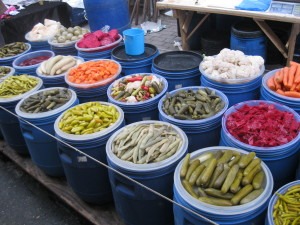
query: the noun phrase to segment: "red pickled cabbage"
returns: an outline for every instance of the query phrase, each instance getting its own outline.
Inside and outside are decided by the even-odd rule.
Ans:
[[[114,43],[115,41],[119,39],[118,31],[117,29],[113,29],[106,33],[100,30],[98,30],[92,33],[88,33],[84,34],[82,39],[77,43],[78,47],[83,48],[93,48],[97,47],[104,46]]]
[[[270,104],[260,103],[259,105],[253,106],[245,105],[240,108],[235,112],[229,115],[226,121],[226,126],[228,131],[232,135],[237,139],[242,142],[253,146],[264,147],[270,147],[279,146],[287,143],[291,141],[298,135],[300,128],[300,122],[297,121],[292,113],[278,110],[274,105]]]

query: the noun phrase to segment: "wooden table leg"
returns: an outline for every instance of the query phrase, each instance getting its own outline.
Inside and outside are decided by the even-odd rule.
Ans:
[[[136,15],[135,21],[135,25],[138,25],[139,15],[140,1],[141,0],[136,0],[137,7],[136,8],[136,13],[135,17]]]
[[[299,24],[293,24],[292,27],[290,35],[288,42],[288,49],[287,66],[288,66],[291,60],[292,62],[293,58],[295,47],[296,40],[297,36],[299,33],[299,26],[300,28]]]
[[[190,48],[190,47],[186,40],[187,36],[187,31],[186,33],[184,29],[182,29],[186,26],[184,26],[186,18],[187,18],[186,16],[186,12],[182,10],[176,10],[176,14],[179,21],[179,26],[180,32],[182,43],[183,50],[189,50]]]

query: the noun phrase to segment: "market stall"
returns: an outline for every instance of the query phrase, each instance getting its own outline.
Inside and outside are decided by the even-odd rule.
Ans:
[[[172,9],[176,12],[176,16],[179,20],[180,30],[182,40],[183,48],[187,50],[189,49],[188,41],[193,35],[202,25],[209,16],[211,14],[219,14],[228,15],[251,18],[254,20],[265,34],[272,42],[287,60],[287,64],[292,60],[295,48],[295,44],[296,38],[299,33],[299,29],[300,17],[293,14],[284,14],[273,12],[266,11],[266,12],[239,10],[231,8],[227,8],[226,6],[222,7],[222,3],[217,5],[209,4],[210,1],[180,0],[165,0],[157,3],[157,8],[162,9]],[[267,20],[274,21],[279,21],[289,23],[293,26],[292,27],[288,40],[288,44],[282,43],[278,36],[275,34],[266,22]],[[192,30],[191,32],[188,32],[192,17],[196,13],[204,14],[204,16]]]

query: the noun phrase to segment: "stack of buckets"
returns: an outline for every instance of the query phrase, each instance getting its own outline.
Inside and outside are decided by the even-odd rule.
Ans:
[[[287,97],[279,94],[270,89],[267,85],[267,82],[269,78],[275,75],[275,73],[279,70],[273,70],[264,75],[263,79],[262,80],[262,85],[260,91],[260,99],[270,101],[276,102],[287,106],[294,110],[299,114],[300,114],[300,99],[298,98]]]
[[[155,96],[155,97],[148,100],[139,102],[131,103],[122,102],[114,99],[111,95],[112,90],[114,83],[111,84],[107,90],[107,94],[109,102],[119,106],[124,111],[124,115],[126,124],[128,124],[140,121],[149,120],[158,120],[158,112],[157,105],[162,96],[165,94],[168,88],[168,84],[165,78],[155,74],[153,74],[155,76],[163,83],[163,88],[162,92]],[[125,76],[114,82],[118,82],[124,79],[129,76]],[[150,73],[143,73],[142,76],[143,76],[153,75]],[[130,76],[139,75],[137,74],[131,74],[133,75],[128,75]]]
[[[3,58],[0,58],[0,66],[12,66],[13,61],[20,56],[29,52],[30,50],[31,52],[31,45],[29,43],[25,43],[27,46],[27,50],[26,50],[23,52],[17,55]]]
[[[126,224],[135,225],[174,225],[173,221],[172,204],[159,196],[149,191],[137,184],[110,170],[109,171],[109,177],[112,188],[115,206],[118,214]],[[106,150],[108,165],[113,168],[129,177],[171,199],[173,194],[172,188],[173,184],[173,175],[175,168],[178,163],[184,156],[187,152],[188,144],[188,140],[184,132],[179,128],[177,126],[171,125],[182,141],[182,144],[175,154],[163,161],[146,164],[136,164],[119,159],[112,151],[112,144],[115,139],[124,129],[137,125],[144,125],[154,123],[160,123],[170,127],[170,123],[155,121],[141,121],[125,126],[124,128],[117,131],[108,139],[106,146]]]
[[[269,199],[273,189],[273,180],[271,172],[264,162],[261,163],[262,169],[265,174],[264,190],[261,195],[252,201],[244,205],[230,206],[218,206],[204,203],[193,197],[186,191],[181,182],[180,173],[183,163],[183,159],[177,166],[174,175],[174,201],[192,210],[200,215],[196,215],[174,204],[173,207],[175,221],[175,225],[187,225],[194,224],[209,225],[213,223],[209,221],[212,221],[216,224],[231,225],[259,225],[264,224],[265,218],[265,211],[267,208]],[[241,153],[247,154],[248,152],[240,149],[221,146],[216,147],[208,147],[191,153],[190,159],[195,159],[204,153],[227,149],[237,151]]]
[[[22,154],[28,154],[28,150],[20,128],[20,124],[18,118],[12,115],[4,110],[0,110],[0,128],[3,136],[7,144],[17,152],[17,153]],[[15,113],[15,108],[17,104],[21,99],[34,92],[38,90],[43,87],[42,86],[43,84],[41,79],[36,77],[34,77],[38,80],[38,84],[32,89],[25,93],[21,95],[10,98],[0,98],[0,106],[13,113]]]
[[[219,144],[220,137],[221,123],[222,116],[228,107],[228,100],[226,96],[221,92],[217,90],[210,88],[210,90],[214,90],[218,96],[220,96],[224,104],[224,108],[216,114],[210,117],[205,119],[195,120],[182,120],[176,119],[166,114],[163,110],[163,103],[166,97],[167,96],[162,97],[158,104],[159,115],[159,119],[162,121],[168,122],[177,126],[183,130],[187,134],[189,141],[189,152],[192,152],[198,149],[210,146],[215,146]],[[178,89],[171,92],[168,94],[171,96],[175,95],[177,92],[191,90],[196,91],[205,88],[200,86],[195,86],[191,87],[187,87]]]
[[[48,112],[36,113],[27,113],[20,110],[20,108],[24,101],[32,96],[41,92],[53,90],[62,90],[66,88],[59,88],[55,87],[53,88],[43,89],[25,97],[17,104],[16,109],[16,114],[21,117],[19,120],[22,133],[29,151],[32,161],[46,174],[52,176],[63,176],[64,174],[62,166],[59,157],[57,149],[57,143],[55,139],[50,136],[45,134],[36,128],[26,122],[23,121],[23,119],[27,121],[41,129],[51,134],[51,135],[55,135],[53,123],[54,123],[56,119],[62,112],[71,107],[78,104],[78,100],[75,92],[71,90],[67,90],[72,94],[70,100],[62,106],[54,110]]]
[[[102,105],[105,105],[115,107],[119,114],[119,117],[116,122],[109,127],[99,132],[85,135],[80,135],[68,134],[60,130],[58,126],[59,122],[64,115],[64,112],[57,118],[54,124],[55,136],[65,143],[58,142],[58,151],[68,183],[76,194],[83,200],[90,203],[99,204],[110,202],[112,199],[112,193],[109,181],[107,168],[94,161],[75,150],[70,146],[72,146],[101,162],[106,164],[106,158],[105,145],[114,132],[118,130],[124,126],[124,115],[122,109],[112,104],[104,102],[98,102]],[[69,144],[67,146],[63,143]]]
[[[20,56],[13,61],[13,65],[16,74],[27,74],[31,75],[36,76],[36,71],[37,67],[42,63],[33,64],[35,65],[24,66],[20,66],[21,63],[25,60],[30,59],[41,56],[53,57],[55,55],[54,52],[47,50],[39,50],[41,51],[37,51],[24,54]]]
[[[193,52],[183,51],[172,51],[170,52],[162,53],[154,58],[153,61],[152,67],[151,69],[153,73],[158,74],[166,78],[168,82],[169,86],[168,92],[183,87],[196,86],[200,85],[200,78],[199,65],[202,60],[202,55]]]
[[[251,151],[255,152],[257,156],[261,159],[267,164],[271,171],[273,175],[276,189],[288,182],[292,181],[295,177],[295,173],[298,163],[300,143],[300,132],[293,140],[286,144],[274,147],[259,147],[246,144],[238,140],[230,134],[226,127],[226,123],[228,116],[236,111],[245,105],[253,106],[262,103],[271,104],[275,106],[278,110],[292,113],[298,122],[300,122],[300,115],[293,110],[286,106],[273,102],[259,100],[255,101],[248,101],[241,103],[235,105],[229,108],[225,113],[222,119],[222,125],[220,145],[229,146],[238,148],[243,149],[250,152]]]

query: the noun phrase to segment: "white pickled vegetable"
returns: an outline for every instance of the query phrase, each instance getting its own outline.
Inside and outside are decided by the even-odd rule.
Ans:
[[[201,62],[201,67],[207,75],[208,75],[213,79],[237,79],[248,78],[253,77],[258,75],[261,69],[264,64],[264,59],[260,56],[247,56],[242,52],[238,50],[232,50],[225,48],[219,54],[214,57],[210,56],[204,57],[202,64]]]

